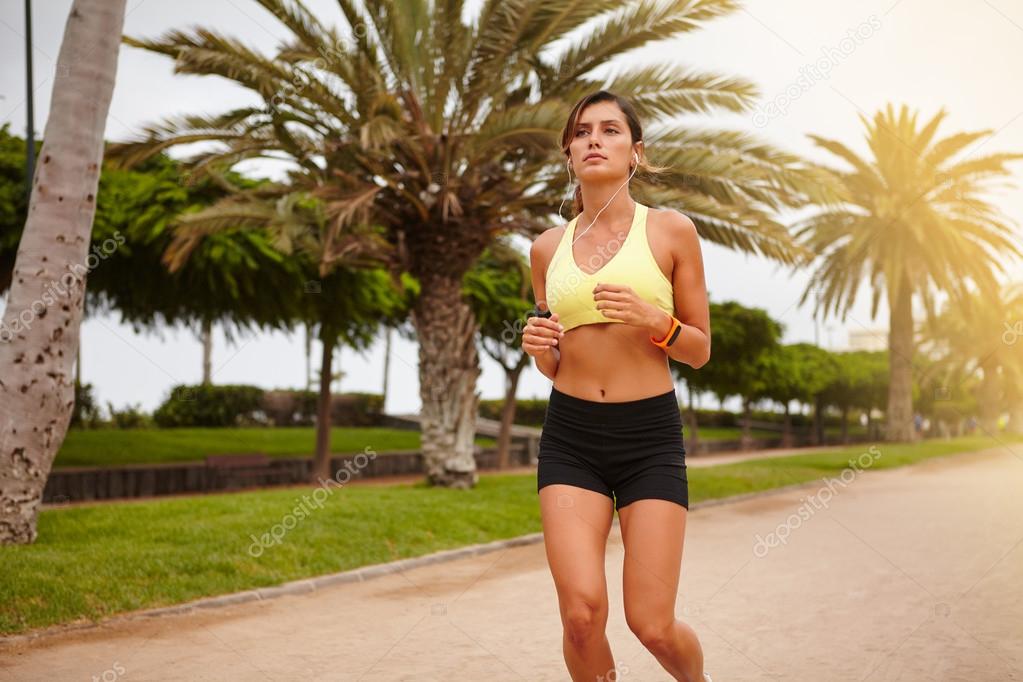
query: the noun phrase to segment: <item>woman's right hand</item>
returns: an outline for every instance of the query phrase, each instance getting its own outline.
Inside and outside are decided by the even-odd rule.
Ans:
[[[538,317],[529,317],[522,336],[522,348],[529,355],[535,358],[542,356],[547,353],[558,344],[558,340],[564,335],[564,328],[558,321],[558,313],[553,313],[550,318]]]

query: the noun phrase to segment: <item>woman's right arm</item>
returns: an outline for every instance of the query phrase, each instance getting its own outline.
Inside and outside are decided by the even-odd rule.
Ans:
[[[563,336],[563,331],[558,320],[558,316],[555,312],[550,318],[530,317],[523,332],[523,350],[533,357],[538,370],[553,381],[557,373],[560,359],[560,353],[557,347],[558,339]],[[545,276],[548,258],[543,253],[546,241],[550,241],[552,231],[548,230],[535,239],[530,249],[531,277],[534,295],[539,310],[547,310],[545,286]]]

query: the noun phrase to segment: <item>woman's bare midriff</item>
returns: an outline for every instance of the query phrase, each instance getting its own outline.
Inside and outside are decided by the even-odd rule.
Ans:
[[[568,331],[558,342],[560,357],[553,384],[558,391],[586,400],[608,402],[625,402],[662,394],[674,388],[666,354],[650,342],[648,332],[642,328],[622,323],[584,324]]]

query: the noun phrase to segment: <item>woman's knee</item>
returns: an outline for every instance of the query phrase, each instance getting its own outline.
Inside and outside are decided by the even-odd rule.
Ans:
[[[626,609],[626,619],[628,626],[633,633],[648,650],[653,651],[665,650],[669,647],[674,635],[673,630],[676,622],[673,616],[667,617],[657,616],[653,617]]]
[[[578,646],[588,644],[593,638],[604,635],[608,616],[608,605],[606,601],[575,597],[569,599],[563,607],[562,618],[564,628],[566,635],[571,642]]]

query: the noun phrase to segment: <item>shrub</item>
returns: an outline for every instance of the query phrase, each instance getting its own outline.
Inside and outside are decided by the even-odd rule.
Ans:
[[[128,406],[123,410],[117,410],[109,401],[107,403],[111,418],[110,420],[113,427],[119,429],[134,429],[147,428],[152,426],[152,419],[147,413],[142,410],[140,403]]]
[[[198,386],[179,385],[173,388],[169,397],[154,413],[154,420],[159,427],[205,426],[212,427],[245,426],[306,426],[315,424],[317,393],[313,391],[280,389],[268,390],[246,385]],[[332,411],[331,422],[333,426],[376,426],[382,423],[383,398],[380,394],[363,393],[332,394]]]
[[[269,423],[262,409],[263,388],[246,385],[178,385],[173,387],[167,400],[155,411],[153,417],[159,427],[177,427],[194,426],[221,427],[264,424]]]

